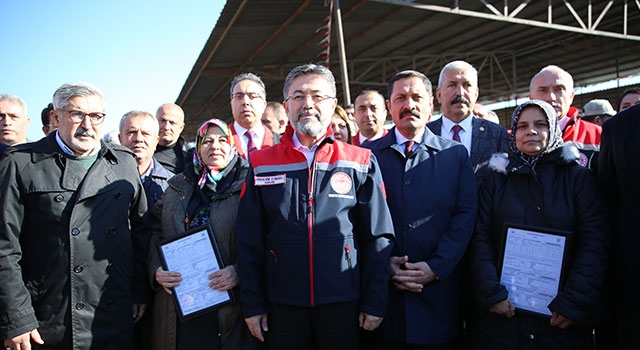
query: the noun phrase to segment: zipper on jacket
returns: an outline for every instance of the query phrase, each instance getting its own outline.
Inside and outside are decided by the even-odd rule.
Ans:
[[[311,166],[309,170],[309,181],[307,210],[308,218],[308,238],[309,260],[310,291],[310,302],[311,306],[315,306],[315,288],[314,265],[313,242],[313,218],[314,184],[316,172],[316,167],[315,154]]]
[[[349,244],[347,244],[344,249],[345,250],[346,258],[351,276],[352,283],[356,284],[355,283],[355,278],[353,269],[352,262],[350,254],[350,248]]]

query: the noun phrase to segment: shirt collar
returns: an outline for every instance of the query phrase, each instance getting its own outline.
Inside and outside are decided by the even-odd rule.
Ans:
[[[404,136],[398,131],[397,126],[394,130],[396,138],[397,143],[400,145],[404,144],[405,142],[409,140],[409,139]],[[416,136],[411,139],[412,140],[417,144],[421,143],[425,132],[425,131],[424,127]]]
[[[443,130],[450,132],[452,127],[457,124],[461,127],[464,132],[469,133],[472,131],[472,124],[473,114],[470,114],[469,116],[464,119],[459,123],[456,123],[451,120],[445,116],[443,115],[441,116],[442,122]]]

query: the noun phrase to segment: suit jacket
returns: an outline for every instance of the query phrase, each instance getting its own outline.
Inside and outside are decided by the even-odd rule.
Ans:
[[[352,140],[352,144],[356,146],[361,146],[359,139],[360,133],[361,132],[357,132],[355,136],[354,136]],[[381,137],[383,137],[387,135],[388,131],[386,128],[383,128],[383,131]],[[370,140],[373,141],[375,140]]]
[[[481,164],[489,160],[492,154],[497,153],[509,152],[509,137],[506,129],[502,126],[487,120],[471,115],[473,128],[472,133],[472,140],[470,156],[471,163],[475,172]],[[427,124],[428,128],[436,135],[441,135],[442,121],[444,116]],[[483,175],[480,173],[476,172],[476,179],[479,186]]]
[[[228,125],[234,138],[234,142],[237,152],[242,158],[246,160],[247,156],[244,151],[242,147],[242,138],[241,140],[242,135],[238,135],[235,129],[235,121]],[[275,144],[279,143],[280,137],[278,134],[274,134],[268,127],[264,127],[265,129],[265,133],[262,145],[260,149],[263,149],[274,145]]]
[[[408,292],[391,288],[389,308],[382,323],[375,335],[391,341],[418,344],[440,344],[452,341],[457,334],[460,322],[459,316],[460,302],[460,273],[459,264],[473,232],[477,206],[477,192],[472,169],[466,148],[458,143],[435,135],[425,128],[425,133],[421,142],[408,158],[404,154],[404,147],[396,143],[396,135],[393,130],[381,139],[366,143],[363,147],[370,148],[378,160],[382,172],[397,242],[391,255],[398,256],[407,255],[410,263],[425,261],[438,276],[437,280],[425,285],[421,293]]]
[[[640,302],[637,297],[640,292],[640,281],[637,277],[637,272],[640,267],[640,261],[637,257],[640,244],[637,216],[640,211],[640,183],[637,178],[640,173],[640,138],[637,133],[640,128],[640,105],[636,105],[622,111],[608,120],[603,124],[598,168],[598,177],[607,199],[613,226],[613,263],[612,268],[615,277],[616,303],[632,312],[640,312]]]

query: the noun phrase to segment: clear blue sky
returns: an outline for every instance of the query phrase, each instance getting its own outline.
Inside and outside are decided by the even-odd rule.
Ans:
[[[40,118],[41,111],[51,101],[54,91],[64,83],[81,81],[90,82],[102,90],[107,100],[107,117],[103,129],[104,133],[117,129],[120,116],[131,110],[145,110],[154,114],[158,106],[166,102],[174,102],[216,23],[226,0],[187,0],[177,1],[155,0],[135,0],[81,1],[63,0],[49,1],[27,0],[0,0],[0,22],[2,26],[2,53],[0,57],[0,93],[11,93],[25,100],[31,120],[27,135],[28,140],[35,141],[43,136]]]

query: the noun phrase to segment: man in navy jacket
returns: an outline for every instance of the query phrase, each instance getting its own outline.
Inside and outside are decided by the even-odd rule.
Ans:
[[[391,265],[391,282],[395,288],[391,288],[389,308],[384,320],[375,334],[378,339],[374,345],[380,349],[402,349],[409,345],[422,345],[451,346],[459,330],[460,286],[460,270],[458,264],[464,253],[473,231],[477,207],[477,195],[476,184],[468,153],[462,144],[435,135],[425,126],[431,116],[433,100],[431,83],[426,76],[416,71],[403,71],[392,77],[388,85],[388,97],[387,104],[395,126],[386,136],[364,147],[371,148],[381,167],[396,236],[396,244],[392,250]]]
[[[291,123],[279,144],[250,153],[251,166],[241,197],[237,229],[238,249],[237,267],[241,282],[241,301],[246,322],[253,336],[264,342],[264,332],[268,330],[268,343],[272,349],[358,349],[358,326],[370,332],[379,325],[387,309],[389,265],[393,229],[378,165],[370,150],[334,140],[329,124],[337,103],[335,81],[331,72],[325,67],[311,64],[294,68],[288,75],[283,88],[285,105]]]

